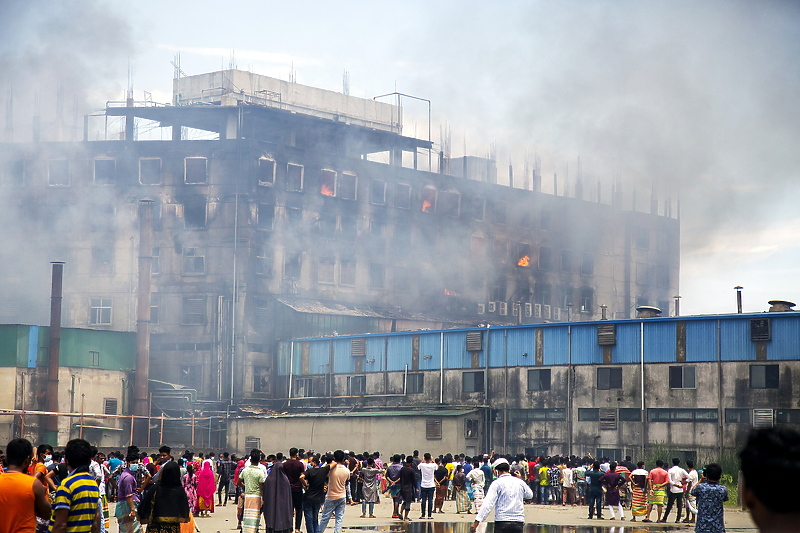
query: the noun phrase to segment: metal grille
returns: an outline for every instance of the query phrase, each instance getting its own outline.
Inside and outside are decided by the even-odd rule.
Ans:
[[[355,338],[357,339],[352,339],[351,344],[351,357],[364,357],[366,353],[365,340],[364,338]]]
[[[104,415],[118,415],[118,400],[115,398],[105,398],[104,401]]]
[[[767,341],[771,340],[771,336],[770,319],[768,318],[758,319],[750,319],[750,335],[751,341]]]
[[[465,439],[477,439],[479,436],[479,425],[480,421],[477,419],[465,419]]]
[[[774,422],[774,409],[753,409],[753,426],[756,428],[772,427]]]
[[[601,430],[617,430],[617,414],[616,409],[599,409],[599,426]]]
[[[482,341],[483,331],[474,331],[472,332],[467,332],[466,337],[466,341],[467,351],[478,351],[482,350]]]
[[[603,325],[597,325],[597,331],[598,345],[603,346],[612,346],[616,344],[616,324],[605,324]]]
[[[442,419],[426,419],[426,440],[438,440],[442,439]]]

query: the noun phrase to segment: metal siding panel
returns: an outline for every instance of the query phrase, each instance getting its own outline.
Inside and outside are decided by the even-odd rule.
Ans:
[[[724,320],[720,320],[721,360],[726,361],[753,361],[756,359],[755,354],[755,345],[750,341],[749,324],[749,318],[735,318],[737,319]]]
[[[640,323],[618,323],[616,329],[617,339],[616,344],[612,349],[612,363],[635,363],[640,362],[641,358]],[[646,331],[645,339],[650,341]],[[647,345],[644,350],[647,351]]]
[[[544,353],[543,360],[543,365],[564,365],[568,364],[568,349],[567,326],[555,326],[543,328],[543,349]]]
[[[504,365],[504,343],[503,338],[504,334],[504,330],[500,329],[489,329],[489,366],[495,368],[502,368]]]
[[[346,374],[355,372],[355,365],[350,351],[351,345],[351,338],[339,339],[333,341],[334,355],[334,359],[333,363],[334,367],[334,373],[341,373]]]
[[[676,323],[673,321],[653,321],[644,323],[644,337],[645,341],[644,354],[644,359],[646,363],[664,363],[676,361]]]
[[[384,362],[388,366],[395,364],[399,364],[402,370],[406,364],[410,365],[410,354],[406,357],[397,357],[390,359],[385,357],[386,340],[384,336],[374,336],[366,338],[366,353],[363,369],[367,372],[379,372],[384,370]],[[375,363],[367,363],[366,359],[374,359]]]
[[[450,369],[471,368],[471,358],[466,349],[466,334],[463,332],[452,332],[444,334],[444,365],[445,369]]]
[[[37,364],[37,356],[39,341],[39,326],[29,326],[28,348],[27,367],[30,368],[35,368]]]
[[[309,370],[310,374],[327,374],[330,360],[330,341],[326,339],[322,341],[309,341]],[[296,343],[294,350],[294,367],[297,371],[302,368],[302,343]]]
[[[420,352],[419,354],[420,362],[425,361],[429,361],[430,368],[437,369],[440,367],[440,353],[441,349],[440,336],[438,333],[429,333],[425,334],[420,334]],[[426,360],[423,357],[427,355],[432,356],[430,360]]]
[[[412,358],[412,338],[411,334],[406,336],[388,336],[388,365],[391,366],[394,361],[406,361],[410,362]],[[420,369],[423,369],[422,362],[420,360]],[[384,339],[383,335],[380,339]]]
[[[717,320],[710,320],[706,321],[686,321],[686,362],[708,362],[717,360]]]
[[[535,334],[533,328],[517,328],[508,330],[508,352],[507,356],[508,366],[512,367],[521,366],[531,366],[535,364]],[[524,352],[528,356],[522,356]]]
[[[602,363],[602,347],[598,345],[597,338],[597,330],[595,325],[581,325],[571,327],[571,360],[573,364],[598,364]]]
[[[796,360],[800,359],[800,321],[795,317],[771,317],[771,330],[772,340],[766,344],[767,352],[767,360]]]
[[[280,376],[287,376],[289,372],[289,350],[290,342],[286,341],[279,341],[278,346],[277,353],[278,351],[277,361],[277,374]]]

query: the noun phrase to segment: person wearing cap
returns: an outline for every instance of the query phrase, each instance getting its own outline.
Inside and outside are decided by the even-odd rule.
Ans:
[[[505,458],[499,458],[491,466],[498,476],[490,485],[477,516],[470,528],[471,532],[475,533],[479,525],[486,520],[493,508],[495,512],[494,533],[522,533],[525,519],[524,508],[524,500],[533,498],[533,493],[529,486],[521,479],[510,475],[510,463]]]

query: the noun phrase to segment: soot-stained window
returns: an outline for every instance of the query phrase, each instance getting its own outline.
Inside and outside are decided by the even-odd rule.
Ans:
[[[286,191],[299,192],[303,190],[304,167],[298,164],[288,163],[287,166],[286,179],[287,177],[286,186]]]
[[[205,197],[199,196],[186,198],[183,205],[184,209],[184,221],[186,229],[202,229],[206,227],[207,217],[207,202]]]
[[[203,157],[187,157],[184,159],[185,165],[185,173],[184,175],[185,183],[190,184],[206,184],[208,179],[207,170],[207,158]]]
[[[103,159],[94,159],[94,183],[97,185],[113,185],[116,181],[116,159],[105,158]]]
[[[341,199],[348,200],[357,200],[357,177],[354,173],[348,172],[343,172],[340,177],[339,182],[339,189],[338,194]]]
[[[162,169],[162,162],[161,158],[139,158],[139,182],[143,185],[156,185],[161,184],[162,179],[161,175]]]
[[[270,186],[274,184],[276,171],[276,164],[274,160],[269,158],[262,157],[258,159],[257,170],[258,184],[264,186]]]
[[[395,207],[402,209],[410,209],[411,205],[411,186],[408,184],[398,183],[395,187]]]

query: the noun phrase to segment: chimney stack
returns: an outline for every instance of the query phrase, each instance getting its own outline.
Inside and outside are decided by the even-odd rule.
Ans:
[[[644,305],[636,307],[637,314],[637,318],[652,318],[661,316],[662,312],[658,307]]]
[[[46,389],[47,397],[46,402],[47,410],[54,413],[59,411],[58,401],[59,381],[61,325],[63,274],[64,261],[52,261],[51,304],[49,336],[49,355],[47,385]],[[55,414],[45,418],[45,433],[44,438],[46,442],[58,443],[58,418]]]

